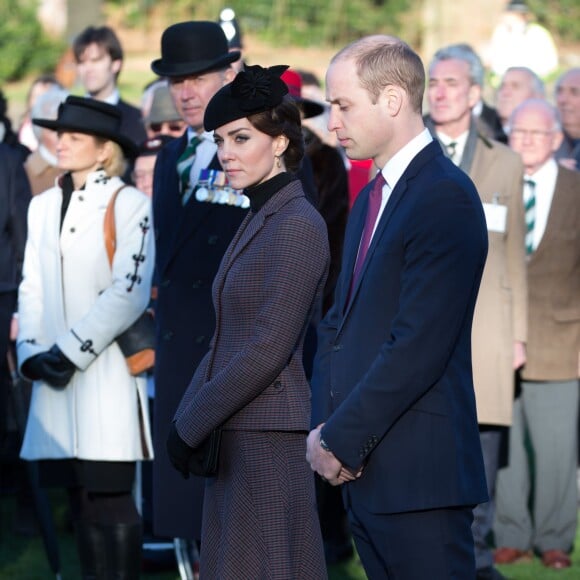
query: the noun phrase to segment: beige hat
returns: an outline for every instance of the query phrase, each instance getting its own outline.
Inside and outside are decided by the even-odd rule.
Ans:
[[[181,117],[175,106],[168,85],[160,85],[154,89],[149,115],[145,119],[146,124],[169,122],[181,120]]]

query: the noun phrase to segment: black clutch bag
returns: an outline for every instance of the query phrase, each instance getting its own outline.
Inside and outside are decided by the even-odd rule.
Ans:
[[[190,473],[197,476],[208,477],[212,477],[217,474],[221,439],[221,429],[215,429],[193,452],[190,457],[188,466]]]

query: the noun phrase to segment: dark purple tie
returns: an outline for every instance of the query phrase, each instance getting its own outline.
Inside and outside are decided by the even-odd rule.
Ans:
[[[362,269],[371,240],[374,228],[381,205],[382,199],[382,191],[386,181],[380,171],[375,178],[372,188],[369,195],[369,200],[366,218],[360,245],[358,255],[353,273],[351,284],[351,290],[354,287]]]

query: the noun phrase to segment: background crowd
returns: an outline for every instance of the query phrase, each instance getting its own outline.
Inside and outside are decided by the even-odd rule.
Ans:
[[[72,48],[82,98],[105,103],[117,112],[87,106],[86,118],[71,124],[64,118],[76,101],[58,75],[41,75],[31,83],[24,116],[15,122],[8,117],[5,98],[0,109],[0,176],[4,200],[0,207],[3,241],[0,259],[0,324],[3,373],[0,410],[30,405],[30,379],[43,378],[44,366],[22,366],[40,351],[34,341],[55,344],[46,365],[70,380],[68,363],[85,372],[89,362],[74,353],[75,340],[85,347],[82,355],[107,363],[101,352],[124,324],[115,308],[96,311],[116,318],[100,340],[101,326],[79,326],[64,340],[65,320],[49,319],[55,328],[40,330],[30,315],[21,322],[17,304],[26,244],[37,249],[48,242],[34,241],[34,224],[50,216],[48,190],[65,187],[59,176],[76,168],[62,164],[63,135],[72,130],[117,143],[131,162],[102,177],[109,196],[114,188],[107,181],[120,177],[146,195],[133,201],[151,208],[155,235],[142,233],[147,245],[155,243],[155,266],[142,259],[146,279],[137,311],[151,295],[156,318],[156,368],[140,379],[138,400],[100,399],[98,404],[134,406],[123,422],[133,424],[134,449],[120,457],[105,445],[100,451],[57,450],[56,456],[73,457],[110,464],[115,461],[139,462],[120,484],[109,488],[110,474],[104,466],[104,492],[86,485],[88,471],[80,478],[83,494],[106,494],[105,503],[87,504],[87,496],[70,496],[70,508],[84,574],[89,578],[108,541],[115,567],[142,559],[142,567],[153,566],[135,545],[135,532],[91,538],[90,523],[127,525],[139,530],[139,542],[172,542],[177,559],[162,564],[179,567],[183,578],[193,577],[198,567],[204,482],[201,478],[183,479],[165,448],[179,407],[176,438],[193,447],[201,435],[183,415],[182,398],[192,377],[204,366],[221,313],[215,314],[211,290],[223,257],[239,226],[261,207],[219,183],[220,165],[211,133],[204,131],[204,113],[213,96],[247,66],[242,34],[235,16],[225,10],[215,24],[183,23],[169,27],[162,36],[159,57],[150,64],[157,78],[144,87],[140,103],[128,104],[117,87],[125,53],[113,27],[90,26],[75,37]],[[446,157],[472,179],[483,205],[490,245],[474,314],[472,337],[473,374],[480,439],[490,500],[475,507],[472,530],[478,579],[502,579],[497,567],[537,558],[550,569],[570,568],[578,514],[580,313],[580,68],[559,69],[557,49],[548,31],[536,24],[525,2],[510,1],[484,55],[465,42],[439,47],[424,63],[427,78],[422,120]],[[328,236],[328,276],[318,272],[305,303],[302,364],[309,379],[316,350],[315,324],[331,309],[340,269],[347,218],[358,195],[380,169],[369,159],[351,160],[327,126],[330,114],[322,79],[312,72],[292,67],[280,76],[301,114],[305,155],[297,174],[306,197],[324,219]],[[327,565],[349,560],[354,553],[341,492],[316,476],[316,496]],[[82,213],[73,213],[84,188],[100,186],[83,173],[82,183],[67,185],[69,200],[54,233],[75,252],[67,271],[71,310],[75,292],[85,292],[75,279],[86,264],[87,252],[74,242],[75,228],[82,224]],[[24,528],[30,501],[30,481],[14,455],[3,470],[21,505],[17,524]],[[27,249],[26,279],[19,301],[36,314],[39,289],[29,289],[34,267],[52,268]],[[55,452],[37,444],[41,435],[28,422],[23,459],[54,459]],[[127,256],[135,255],[145,211],[124,229]],[[2,414],[2,437],[13,437],[12,448],[18,447],[22,435],[9,411]],[[105,135],[87,120],[91,114],[113,115],[116,125]],[[89,441],[102,427],[88,421],[93,430],[84,434],[71,426],[73,437]],[[97,275],[92,301],[102,304],[103,282]],[[103,508],[116,515],[110,521],[93,517]],[[126,501],[132,487],[139,516]],[[20,367],[17,396],[11,385]],[[109,268],[111,295],[117,275]],[[108,381],[133,381],[126,373]],[[123,542],[132,544],[131,553],[118,549]],[[264,388],[282,388],[264,378]],[[105,164],[94,156],[93,170]],[[81,407],[93,413],[90,400]],[[320,296],[312,310],[309,299]]]

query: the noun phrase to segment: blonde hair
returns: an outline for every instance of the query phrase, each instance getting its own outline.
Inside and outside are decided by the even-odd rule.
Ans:
[[[361,85],[372,96],[372,101],[376,102],[382,90],[389,85],[401,87],[405,92],[414,111],[421,114],[422,108],[423,95],[425,88],[425,71],[420,57],[404,42],[397,37],[385,35],[371,35],[358,40],[347,46],[334,56],[331,63],[341,60],[354,60],[357,68],[357,75]]]
[[[121,147],[113,141],[103,138],[95,137],[98,143],[105,145],[110,153],[102,164],[102,166],[108,176],[112,177],[117,176],[123,176],[127,169],[127,161],[124,153]]]

